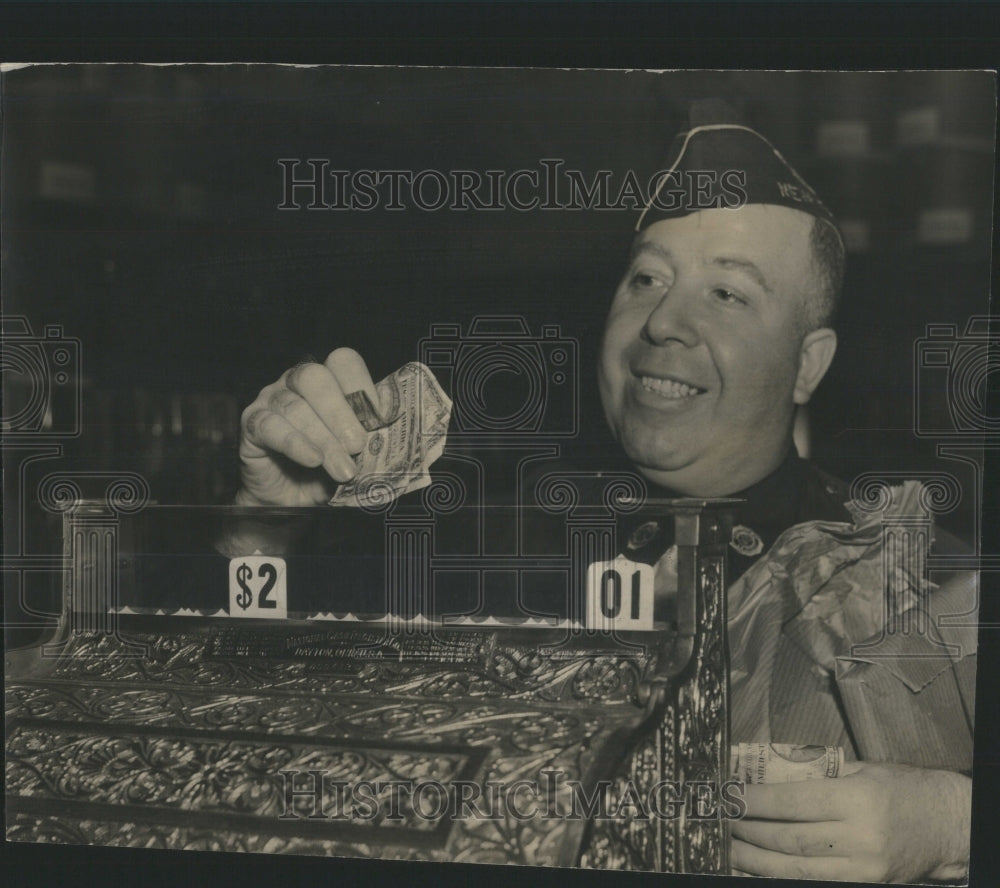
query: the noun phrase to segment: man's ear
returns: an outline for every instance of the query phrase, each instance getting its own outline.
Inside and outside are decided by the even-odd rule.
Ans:
[[[799,405],[806,404],[826,373],[833,359],[837,345],[837,339],[835,331],[829,328],[820,328],[809,333],[804,337],[800,350],[799,367],[794,390],[794,402]]]

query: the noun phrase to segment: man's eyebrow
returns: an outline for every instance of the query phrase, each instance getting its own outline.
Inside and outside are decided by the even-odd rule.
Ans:
[[[743,272],[751,278],[769,295],[773,295],[773,291],[759,267],[751,261],[743,258],[726,256],[719,256],[712,259],[711,264],[727,269],[734,269]]]
[[[739,271],[747,275],[768,295],[775,293],[760,268],[753,261],[737,256],[729,256],[723,255],[712,258],[710,264],[726,269],[731,269]],[[639,241],[634,243],[630,252],[629,262],[634,261],[641,253],[651,253],[664,260],[670,262],[675,258],[669,249],[654,241]]]
[[[639,241],[634,243],[630,252],[629,261],[634,260],[639,254],[648,252],[656,255],[666,261],[673,261],[673,255],[669,249],[660,245],[653,241]]]

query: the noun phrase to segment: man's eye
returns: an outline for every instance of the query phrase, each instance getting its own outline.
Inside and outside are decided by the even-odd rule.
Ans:
[[[728,304],[746,304],[746,300],[736,292],[723,288],[715,288],[712,292],[715,297],[721,302]]]
[[[663,282],[656,276],[642,272],[636,272],[631,279],[631,284],[635,289],[646,290],[663,286]]]

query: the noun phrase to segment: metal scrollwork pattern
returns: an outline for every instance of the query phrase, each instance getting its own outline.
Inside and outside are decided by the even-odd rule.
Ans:
[[[586,701],[635,706],[639,667],[636,658],[560,652],[544,654],[533,648],[493,645],[481,651],[475,663],[461,664],[422,662],[394,662],[390,660],[305,662],[288,659],[207,658],[204,637],[194,635],[144,636],[142,642],[150,646],[148,658],[122,657],[118,640],[111,636],[84,633],[74,638],[53,670],[53,678],[86,678],[98,681],[130,681],[161,684],[255,689],[263,687],[300,688],[316,693],[386,693],[428,697],[465,695],[470,697],[536,699],[552,702]]]
[[[361,842],[343,842],[296,836],[277,836],[265,831],[257,833],[216,828],[175,827],[139,822],[85,819],[73,820],[56,816],[36,816],[18,813],[8,819],[7,839],[11,841],[46,842],[124,847],[328,856],[341,856],[377,859],[444,861],[450,859],[444,849],[388,844],[372,844]]]
[[[563,778],[555,797],[563,810],[571,804],[565,782],[592,772],[611,735],[631,731],[642,713],[633,703],[638,665],[627,657],[587,656],[561,650],[548,653],[513,645],[488,645],[475,663],[317,662],[206,659],[204,635],[142,636],[150,652],[145,659],[120,657],[114,637],[85,633],[74,637],[47,675],[7,683],[9,835],[12,839],[337,855],[548,864],[563,854],[583,825],[566,818],[463,817],[447,824],[447,849],[422,840],[382,842],[299,834],[274,834],[272,827],[281,799],[278,772],[320,769],[346,780],[431,776],[448,781],[468,755],[456,757],[456,747],[486,755],[485,771],[476,778],[507,786],[523,779],[540,781],[543,770],[555,769]],[[183,810],[188,818],[246,815],[268,826],[186,823],[183,828],[144,817],[151,810]],[[410,817],[403,826],[382,820],[379,825],[399,836],[428,834],[434,824]],[[110,806],[101,818],[85,816],[93,805]],[[384,743],[403,744],[403,751],[385,752]]]
[[[17,840],[433,860],[706,872],[725,871],[728,855],[723,823],[633,816],[626,793],[648,798],[659,780],[717,778],[722,763],[727,692],[721,559],[699,562],[698,636],[687,678],[670,688],[658,722],[626,753],[645,717],[638,688],[649,656],[527,644],[491,631],[413,640],[410,660],[401,639],[398,656],[315,658],[219,655],[210,635],[191,633],[140,635],[148,655],[136,658],[122,648],[129,640],[91,631],[71,636],[58,660],[25,677],[8,680],[6,691],[8,839]],[[540,784],[557,773],[544,816],[519,817],[476,810],[439,822],[419,817],[405,805],[400,820],[381,817],[357,825],[280,818],[288,799],[281,772],[320,772],[344,782],[431,779],[450,785],[466,777],[509,793],[524,780]],[[614,817],[594,820],[582,856],[587,820],[575,816],[574,780],[590,787],[603,775],[612,775],[625,754],[626,762],[604,800]],[[293,794],[294,813],[309,814],[310,798]]]
[[[288,812],[283,772],[322,772],[330,781],[371,781],[378,786],[393,780],[435,780],[447,786],[469,765],[469,753],[386,749],[371,744],[365,749],[283,741],[269,743],[231,737],[200,736],[173,731],[136,733],[121,729],[93,732],[88,725],[68,726],[15,724],[7,743],[7,793],[15,809],[27,799],[70,814],[75,803],[86,807],[113,805],[125,816],[181,808],[193,822],[200,815],[237,815],[248,819],[250,830],[273,830],[283,816],[313,817],[324,808],[324,799],[309,795],[293,795]],[[411,806],[397,805],[398,818],[351,820],[354,828],[432,831],[440,824],[416,814]],[[384,810],[389,810],[388,788],[374,794]]]
[[[729,751],[725,747],[728,700],[728,660],[725,647],[724,623],[725,619],[722,558],[700,560],[698,585],[699,624],[692,661],[692,678],[677,685],[677,778],[683,783],[706,780],[718,781],[725,772]],[[678,846],[683,852],[682,871],[696,873],[719,873],[728,871],[728,824],[721,816],[711,819],[688,818],[683,810],[678,825],[680,842]]]
[[[629,787],[634,787],[638,797],[646,803],[651,819],[645,820],[631,816],[628,809],[622,809],[622,815],[593,821],[579,864],[586,868],[669,872],[678,870],[678,840],[676,820],[658,814],[671,812],[661,783],[675,778],[675,745],[674,724],[676,713],[673,705],[667,704],[662,714],[660,725],[641,740],[629,758],[626,768],[617,775],[609,792],[608,810],[616,813]],[[659,806],[659,811],[653,809],[653,805]]]
[[[686,793],[693,781],[704,781],[717,788],[727,763],[728,664],[725,645],[724,555],[699,560],[697,592],[698,629],[687,677],[673,685],[674,699],[668,698],[655,730],[639,743],[611,785],[608,808],[613,812],[631,786],[648,803],[660,781],[676,781],[680,793],[678,805],[660,795],[655,803],[671,816],[653,816],[649,822],[632,816],[612,817],[593,821],[580,861],[581,866],[606,869],[645,870],[696,873],[724,873],[728,871],[728,827],[719,810],[716,818],[689,818],[691,799]],[[707,804],[718,806],[718,793]]]
[[[581,857],[580,865],[585,868],[640,871],[654,871],[662,869],[657,858],[656,823],[630,816],[631,810],[623,811],[624,816],[611,816],[593,821],[587,845]],[[649,736],[643,740],[633,754],[627,773],[619,774],[613,781],[606,795],[608,812],[617,813],[623,804],[629,785],[635,786],[641,797],[649,798],[643,791],[648,776],[660,773],[655,736]]]

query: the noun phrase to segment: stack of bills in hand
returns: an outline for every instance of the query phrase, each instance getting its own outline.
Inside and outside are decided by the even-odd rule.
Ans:
[[[776,743],[739,743],[730,748],[730,774],[737,779],[748,784],[783,783],[822,778],[836,778],[843,772],[845,758],[843,748],[838,746],[823,746]]]
[[[379,404],[374,404],[365,391],[349,393],[347,399],[367,433],[365,447],[355,458],[358,470],[353,480],[339,486],[329,503],[333,506],[353,506],[365,508],[378,508],[386,505],[400,495],[429,486],[431,479],[428,469],[443,452],[452,405],[431,371],[422,363],[411,361],[375,385]]]

